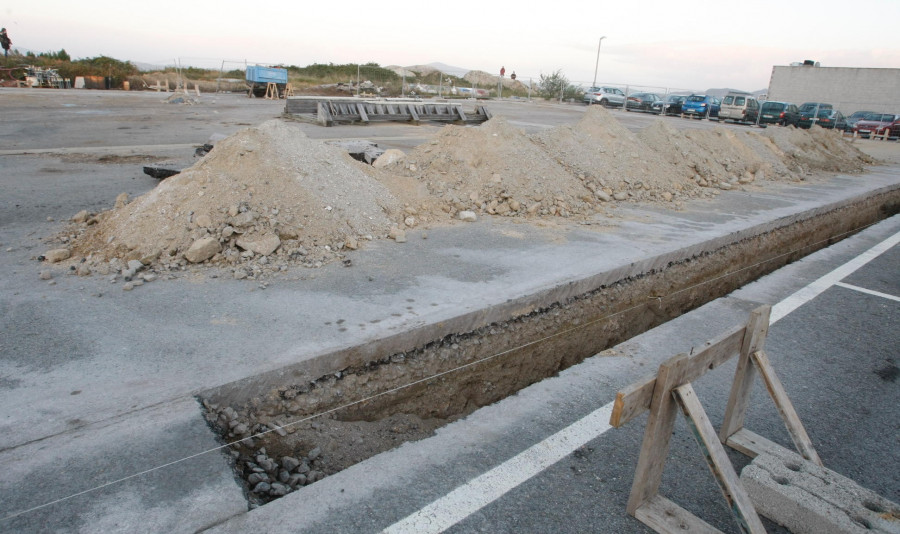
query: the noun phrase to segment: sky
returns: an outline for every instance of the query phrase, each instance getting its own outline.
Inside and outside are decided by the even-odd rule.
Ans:
[[[574,84],[591,85],[607,83],[660,90],[721,88],[726,87],[751,91],[767,88],[773,66],[811,59],[832,67],[900,68],[900,42],[896,27],[900,20],[900,0],[765,0],[737,2],[697,0],[677,1],[637,0],[551,3],[399,0],[393,2],[261,1],[156,0],[151,2],[124,0],[5,0],[0,6],[0,26],[6,27],[15,48],[19,47],[39,53],[64,49],[75,59],[104,55],[137,63],[192,66],[230,69],[249,64],[373,63],[408,66],[435,62],[497,74],[502,66],[525,82],[559,71]]]

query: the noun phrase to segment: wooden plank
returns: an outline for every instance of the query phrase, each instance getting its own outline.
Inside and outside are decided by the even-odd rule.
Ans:
[[[363,103],[357,103],[356,107],[358,111],[361,121],[365,123],[368,123],[369,121],[368,117],[366,113],[365,107]]]
[[[657,532],[664,534],[722,534],[722,532],[676,504],[662,496],[656,495],[643,504],[635,513],[636,518]]]
[[[671,394],[671,390],[680,383],[682,369],[689,356],[682,353],[664,362],[660,366],[653,393],[650,410],[626,511],[631,515],[649,499],[657,494],[661,480],[663,469],[669,449],[670,441],[674,426],[678,408]]]
[[[613,408],[610,419],[610,425],[616,428],[620,427],[649,408],[650,401],[657,378],[653,375],[645,378],[628,386],[624,389],[617,392]]]
[[[732,387],[719,435],[720,441],[724,443],[730,435],[742,428],[755,375],[755,368],[751,360],[752,353],[763,349],[768,329],[771,307],[764,306],[754,310],[751,314],[744,337]]]
[[[688,383],[676,388],[673,394],[687,419],[697,442],[703,452],[705,459],[734,515],[741,532],[752,534],[766,534],[766,530],[758,516],[752,502],[743,487],[716,433],[691,385]]]
[[[734,449],[752,458],[754,458],[760,454],[772,454],[778,456],[783,456],[778,452],[787,449],[775,443],[744,428],[736,432],[729,437],[725,444]]]
[[[708,371],[714,369],[727,361],[739,352],[746,327],[742,325],[734,328],[711,341],[707,346],[689,358],[684,371],[683,383],[695,381],[701,377]],[[653,378],[640,381],[617,393],[610,424],[615,427],[621,426],[649,409],[653,390],[653,385],[646,383]]]
[[[753,353],[753,359],[759,370],[769,392],[772,397],[798,452],[805,458],[820,466],[823,464],[814,447],[780,380],[774,370],[765,352],[760,350]]]

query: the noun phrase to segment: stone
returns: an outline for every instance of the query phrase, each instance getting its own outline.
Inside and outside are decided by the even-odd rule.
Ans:
[[[616,192],[613,196],[614,199],[618,201],[623,201],[628,199],[628,195],[626,192],[618,191],[620,192]]]
[[[299,474],[306,474],[310,472],[310,468],[308,464],[309,463],[303,462],[297,467],[296,472]]]
[[[207,237],[196,240],[184,254],[185,259],[192,263],[199,263],[212,257],[221,250],[218,240],[212,237]]]
[[[292,487],[296,488],[296,487],[305,485],[307,480],[306,476],[302,474],[292,474],[289,478],[287,483]]]
[[[462,221],[469,222],[473,222],[477,221],[477,215],[472,211],[465,210],[458,213],[458,219]]]
[[[257,217],[257,215],[253,210],[249,210],[232,217],[230,221],[230,225],[239,228],[248,226],[252,225]]]
[[[82,210],[72,217],[72,222],[77,223],[85,223],[91,214],[86,210]]]
[[[266,257],[276,251],[281,244],[280,238],[275,234],[268,234],[254,239],[245,237],[237,238],[236,245],[245,251],[249,251]]]
[[[132,271],[136,272],[140,270],[144,267],[144,265],[141,261],[137,260],[129,260],[127,264],[127,266],[128,270],[132,270]]]
[[[411,216],[409,216],[404,219],[404,223],[406,226],[411,228],[416,226],[416,221],[415,217]]]
[[[281,463],[282,467],[288,471],[293,471],[302,464],[298,459],[291,457],[286,456],[281,458]]]
[[[379,156],[372,164],[373,167],[380,168],[388,166],[394,163],[401,162],[405,159],[406,155],[403,151],[396,149],[389,149]]]
[[[321,454],[321,450],[319,447],[315,447],[308,453],[307,458],[311,461],[312,461],[318,458]]]
[[[279,482],[286,484],[288,483],[290,476],[290,474],[286,469],[282,469],[278,471],[278,478]]]
[[[197,227],[204,228],[210,228],[212,225],[212,221],[210,217],[206,214],[202,214],[197,216],[194,220]]]
[[[281,496],[285,495],[291,491],[291,487],[283,483],[277,482],[272,484],[270,489],[269,494],[273,496]]]
[[[247,481],[250,486],[255,486],[261,482],[268,482],[269,478],[267,474],[263,472],[262,473],[258,472],[252,472],[248,477]]]
[[[141,279],[146,282],[152,282],[156,280],[157,280],[158,276],[156,274],[152,273],[144,273],[141,275]]]
[[[43,254],[44,260],[49,263],[56,263],[71,258],[71,250],[64,248],[60,248],[47,251]]]
[[[350,250],[357,250],[359,245],[357,239],[351,236],[347,236],[344,241],[344,247]]]
[[[80,265],[79,265],[75,273],[79,276],[90,276],[91,272],[91,269],[88,264],[84,263]]]
[[[269,493],[271,489],[271,485],[266,482],[260,482],[253,487],[252,492],[257,493]]]
[[[726,182],[719,182],[718,187],[722,190],[731,190],[733,187],[730,183]]]
[[[672,193],[668,192],[663,192],[662,195],[662,199],[665,201],[671,201],[673,197]]]
[[[246,434],[250,431],[249,430],[248,426],[244,423],[240,423],[233,428],[233,433],[236,435],[242,435]]]
[[[48,280],[52,279],[52,275],[51,271],[47,270],[44,270],[39,273],[40,280]]]
[[[225,226],[222,230],[222,236],[226,238],[230,237],[235,234],[235,229],[231,226]]]
[[[403,243],[407,241],[405,232],[396,227],[392,227],[389,233],[389,237],[399,243]]]
[[[122,290],[125,291],[129,291],[133,290],[135,286],[133,282],[128,282],[124,284],[123,283]]]

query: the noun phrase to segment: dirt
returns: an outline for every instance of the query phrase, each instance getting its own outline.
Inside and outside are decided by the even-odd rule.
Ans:
[[[462,213],[522,218],[535,223],[555,220],[576,222],[615,217],[614,205],[623,202],[661,203],[678,210],[687,199],[715,197],[722,190],[762,186],[767,180],[805,180],[813,171],[860,172],[875,161],[833,131],[786,128],[739,131],[720,127],[710,130],[674,130],[661,119],[635,136],[602,107],[591,107],[579,122],[530,135],[498,116],[478,127],[449,125],[443,128],[433,140],[417,147],[397,161],[377,169],[353,160],[340,149],[306,137],[300,130],[278,119],[247,129],[219,142],[207,157],[133,201],[122,197],[110,211],[78,217],[79,222],[55,238],[72,253],[63,266],[78,265],[79,274],[120,272],[129,260],[138,260],[151,269],[171,271],[211,266],[229,269],[235,278],[255,278],[277,274],[293,266],[317,267],[338,260],[347,262],[346,251],[361,248],[367,240],[389,238],[403,241],[406,229],[462,223]]]
[[[270,456],[301,456],[314,447],[320,448],[324,459],[313,467],[329,475],[370,456],[399,446],[403,441],[425,438],[442,424],[453,421],[619,343],[716,298],[827,245],[885,215],[882,210],[886,203],[896,205],[896,193],[850,205],[725,245],[716,250],[670,263],[666,268],[623,279],[559,303],[469,332],[449,335],[405,352],[386,354],[376,361],[367,361],[309,381],[298,377],[303,373],[285,372],[284,384],[240,402],[225,391],[203,394],[208,420],[218,427],[225,441],[232,443],[239,473],[250,473],[253,456],[263,447]],[[251,498],[263,502],[276,495],[254,493]],[[249,388],[242,386],[240,395],[252,395]]]

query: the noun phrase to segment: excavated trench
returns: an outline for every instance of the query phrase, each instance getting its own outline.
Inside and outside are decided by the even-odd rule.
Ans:
[[[230,447],[236,473],[244,485],[252,507],[262,504],[405,442],[426,437],[439,427],[512,394],[604,350],[659,325],[898,212],[900,190],[890,189],[741,232],[584,283],[570,284],[556,293],[522,299],[506,310],[503,320],[485,314],[489,321],[463,332],[434,329],[431,339],[421,331],[327,355],[300,366],[207,392],[202,397],[207,419]]]

